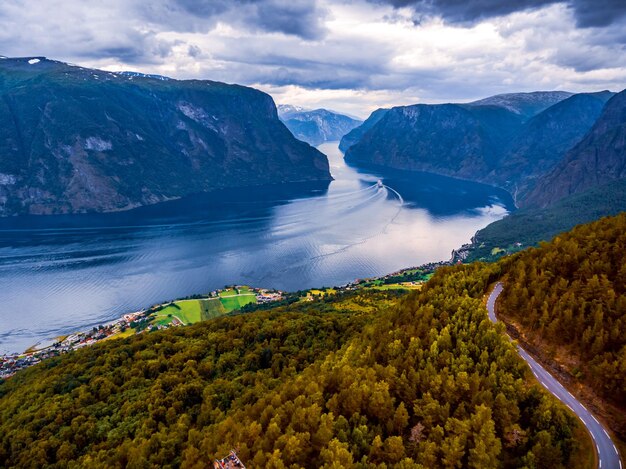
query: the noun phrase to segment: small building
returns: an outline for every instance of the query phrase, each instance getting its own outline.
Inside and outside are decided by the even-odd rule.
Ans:
[[[221,459],[215,460],[213,464],[214,469],[245,469],[245,465],[241,461],[238,456],[235,450],[231,450],[228,456]]]

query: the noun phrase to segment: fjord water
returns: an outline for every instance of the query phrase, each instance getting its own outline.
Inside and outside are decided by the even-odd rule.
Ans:
[[[320,150],[328,155],[334,181],[222,191],[120,213],[72,216],[0,218],[0,353],[21,351],[37,342],[110,321],[124,313],[183,296],[211,291],[227,284],[243,284],[289,290],[344,284],[354,279],[385,274],[402,268],[450,258],[451,250],[467,242],[477,230],[504,216],[514,206],[508,193],[492,187],[423,173],[371,170],[367,172],[346,166],[336,143],[320,145]],[[385,186],[378,187],[379,178]]]

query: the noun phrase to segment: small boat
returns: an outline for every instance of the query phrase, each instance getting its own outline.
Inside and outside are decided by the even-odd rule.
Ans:
[[[378,188],[382,188],[383,187],[383,183],[382,180],[379,179],[377,182],[377,186]]]

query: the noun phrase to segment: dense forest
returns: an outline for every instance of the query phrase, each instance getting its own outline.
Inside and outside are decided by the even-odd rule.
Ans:
[[[191,326],[150,333],[88,347],[21,372],[0,385],[0,467],[168,467],[205,468],[210,461],[235,447],[248,467],[296,468],[301,467],[396,467],[401,468],[470,467],[474,468],[517,467],[539,468],[584,467],[587,438],[577,418],[538,385],[499,325],[489,322],[481,297],[491,283],[501,275],[501,265],[475,265],[440,269],[423,290],[407,294],[363,290],[309,302],[300,302],[272,310],[219,318]]]
[[[505,279],[506,287],[499,303],[499,313],[507,320],[517,323],[532,344],[552,355],[568,357],[562,363],[572,375],[590,386],[596,394],[610,401],[626,412],[626,213],[577,227],[569,233],[557,236],[551,243],[544,243],[539,247],[522,252],[501,263],[507,272]],[[559,354],[558,347],[566,351]]]

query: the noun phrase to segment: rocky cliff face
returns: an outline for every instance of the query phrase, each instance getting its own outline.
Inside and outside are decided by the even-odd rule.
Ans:
[[[562,92],[544,92],[501,95],[467,104],[421,105],[392,108],[376,121],[369,119],[352,134],[371,123],[356,143],[351,144],[346,152],[346,160],[357,165],[377,165],[401,169],[425,171],[497,185],[510,191],[517,202],[522,203],[540,177],[552,170],[568,151],[587,134],[601,114],[606,102],[614,93],[606,92],[573,94]]]
[[[334,141],[339,141],[343,136],[362,123],[362,122],[344,115],[329,111],[325,109],[318,109],[308,111],[298,107],[286,105],[278,107],[279,117],[296,138],[306,142],[313,146],[319,145],[325,142]]]
[[[566,196],[581,192],[604,183],[626,177],[626,89],[611,98],[606,104],[602,113],[589,133],[565,155],[564,159],[548,174],[539,180],[535,188],[523,202],[525,206],[545,207]]]
[[[535,184],[537,179],[548,172],[562,159],[566,152],[582,139],[592,127],[601,114],[604,106],[614,93],[606,91],[597,93],[584,93],[573,95],[544,110],[526,122],[519,130],[516,135],[505,147],[499,162],[487,179],[492,182],[509,190],[517,200],[522,201]]]
[[[326,157],[305,143],[296,140],[278,118],[275,106],[270,96],[246,87],[199,80],[182,81],[127,73],[118,74],[72,66],[43,58],[0,59],[0,215],[66,213],[121,210],[220,188],[309,180],[331,180]]]
[[[519,116],[503,108],[491,106],[472,106],[452,104],[442,105],[418,105],[392,108],[356,143],[349,147],[345,157],[348,162],[355,164],[370,164],[402,169],[425,171],[474,180],[484,179],[497,160],[501,147],[521,124]]]

